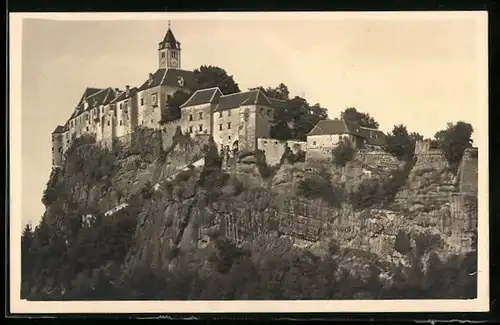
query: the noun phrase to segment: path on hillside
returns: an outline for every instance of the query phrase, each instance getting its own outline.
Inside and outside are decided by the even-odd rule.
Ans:
[[[166,181],[170,181],[174,179],[180,172],[190,170],[189,166],[191,165],[195,167],[195,168],[199,167],[203,167],[205,162],[205,158],[200,158],[202,159],[199,159],[193,163],[186,164],[181,167],[177,169],[165,178],[154,185],[153,188],[156,191],[160,188],[161,184]],[[128,202],[124,202],[116,206],[109,210],[104,213],[105,216],[110,216],[123,209],[129,206]]]

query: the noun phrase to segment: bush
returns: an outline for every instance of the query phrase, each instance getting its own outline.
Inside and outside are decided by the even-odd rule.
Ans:
[[[397,193],[406,182],[409,174],[413,166],[413,162],[406,162],[402,169],[394,169],[389,175],[389,177],[381,181],[380,179],[366,179],[361,182],[357,191],[355,191],[350,194],[349,201],[355,210],[365,209],[373,206],[379,204],[386,206],[392,203]]]
[[[258,150],[255,152],[256,164],[257,166],[260,174],[263,179],[267,179],[271,177],[275,174],[276,170],[275,168],[269,166],[266,161],[265,152],[262,150]]]
[[[335,165],[340,167],[344,167],[347,163],[348,162],[353,160],[355,154],[355,150],[353,149],[349,140],[345,139],[346,140],[341,140],[337,146],[332,150],[333,160],[333,161]]]
[[[341,203],[344,198],[344,192],[342,188],[338,187],[332,185],[330,179],[331,178],[329,174],[323,171],[320,174],[312,176],[303,180],[299,181],[298,186],[298,195],[310,198],[317,198],[321,199],[330,205],[336,207],[340,207]]]
[[[411,249],[411,239],[409,235],[405,232],[401,230],[400,230],[395,238],[394,249],[403,255],[405,255],[409,253]]]
[[[153,195],[154,191],[152,184],[149,182],[147,182],[143,188],[141,190],[141,194],[143,199],[151,199]]]

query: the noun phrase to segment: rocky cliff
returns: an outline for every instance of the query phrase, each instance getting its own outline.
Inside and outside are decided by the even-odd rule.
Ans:
[[[140,130],[129,145],[125,146],[116,143],[110,151],[83,140],[70,149],[67,161],[61,170],[54,171],[44,198],[47,208],[44,220],[64,228],[67,215],[99,215],[121,203],[128,202],[127,212],[134,220],[133,240],[124,253],[123,261],[115,262],[119,281],[126,282],[147,265],[156,274],[193,273],[202,278],[219,277],[246,261],[248,267],[261,267],[266,255],[275,256],[278,244],[287,248],[277,258],[297,258],[296,250],[311,252],[313,257],[300,253],[301,264],[319,259],[325,263],[336,255],[336,279],[356,275],[356,281],[377,274],[378,284],[384,287],[393,285],[398,277],[408,280],[417,260],[425,270],[435,258],[444,263],[454,256],[455,262],[475,250],[475,222],[477,214],[473,207],[472,198],[460,192],[457,181],[439,155],[418,155],[412,163],[402,163],[386,153],[359,152],[345,167],[282,163],[274,169],[260,159],[235,160],[225,169],[205,138],[197,139],[175,134],[171,137],[157,131]],[[191,164],[205,156],[205,166],[197,167]],[[248,259],[234,258],[234,254],[244,256],[248,253]]]

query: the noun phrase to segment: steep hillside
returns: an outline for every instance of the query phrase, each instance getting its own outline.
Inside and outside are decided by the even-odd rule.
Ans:
[[[434,217],[441,222],[427,223],[419,221],[423,213],[438,210],[433,206],[418,210],[410,197],[423,186],[448,186],[446,177],[438,166],[432,182],[419,171],[419,157],[413,162],[403,163],[386,154],[361,153],[343,168],[283,163],[275,167],[268,166],[264,157],[233,159],[225,169],[213,144],[177,135],[170,139],[144,129],[127,149],[117,145],[110,151],[82,141],[73,147],[64,168],[51,176],[44,199],[48,209],[35,233],[28,232],[23,238],[23,295],[32,299],[304,299],[425,297],[430,298],[475,297],[475,277],[467,274],[475,270],[475,247],[456,243],[457,234],[468,234],[464,227],[452,229],[442,217]],[[474,219],[473,214],[457,204],[450,214],[453,218]],[[113,215],[105,216],[104,212],[125,201],[129,204]],[[204,166],[192,164],[204,156]],[[81,215],[93,215],[83,223]]]

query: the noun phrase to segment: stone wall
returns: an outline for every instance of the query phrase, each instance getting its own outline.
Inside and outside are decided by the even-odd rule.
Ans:
[[[413,168],[414,170],[427,169],[444,169],[448,167],[448,163],[446,159],[443,155],[440,150],[434,149],[436,150],[429,150],[426,152],[418,153],[416,154],[417,160],[415,165]]]
[[[359,162],[360,162],[363,167],[369,170],[390,170],[398,168],[401,165],[397,158],[390,154],[382,151],[375,151],[359,150],[356,154],[354,159]]]
[[[463,156],[462,161],[460,165],[458,173],[459,181],[459,186],[460,192],[464,193],[468,193],[477,195],[478,185],[478,148],[473,148],[471,149],[466,149]]]
[[[271,166],[279,164],[280,161],[285,151],[287,146],[295,153],[296,153],[300,150],[306,151],[306,142],[294,141],[282,141],[274,139],[266,138],[258,138],[257,141],[257,148],[264,151],[266,156],[266,162]]]
[[[306,158],[306,162],[311,164],[315,164],[319,162],[323,162],[327,163],[332,160],[332,151],[333,147],[331,148],[307,148]]]

